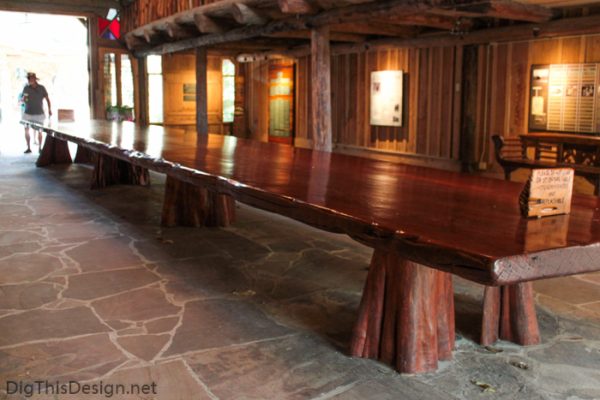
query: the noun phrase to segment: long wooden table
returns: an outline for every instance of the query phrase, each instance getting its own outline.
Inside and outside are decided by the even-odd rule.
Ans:
[[[519,212],[518,199],[522,184],[444,171],[216,135],[206,135],[197,143],[195,135],[156,126],[142,128],[131,123],[91,122],[44,126],[47,137],[40,159],[42,165],[53,162],[69,162],[62,155],[67,140],[96,153],[96,177],[113,174],[97,172],[113,160],[121,160],[138,169],[132,176],[145,177],[144,170],[149,169],[168,174],[162,222],[179,223],[209,213],[221,218],[220,224],[227,223],[233,200],[283,215],[331,232],[344,233],[375,249],[353,335],[351,353],[356,356],[377,358],[393,365],[401,372],[422,372],[435,370],[439,359],[450,359],[454,344],[454,309],[451,273],[485,285],[481,342],[487,344],[501,338],[523,344],[534,344],[540,341],[530,280],[600,270],[600,201],[597,197],[574,195],[571,215],[532,220],[523,219]]]

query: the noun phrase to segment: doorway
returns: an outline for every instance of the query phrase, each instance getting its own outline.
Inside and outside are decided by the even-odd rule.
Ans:
[[[39,84],[45,86],[52,104],[53,119],[57,119],[59,109],[72,110],[76,119],[90,119],[87,29],[85,19],[80,17],[16,12],[0,11],[0,21],[4,34],[0,36],[0,148],[4,153],[8,149],[24,149],[23,129],[18,122],[21,116],[20,94],[27,81],[26,76],[28,72],[35,72],[39,80]]]

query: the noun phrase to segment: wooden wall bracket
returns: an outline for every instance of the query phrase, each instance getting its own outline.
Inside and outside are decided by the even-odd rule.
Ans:
[[[57,139],[49,134],[47,134],[40,154],[36,163],[36,167],[43,167],[52,164],[72,163],[72,159],[68,147],[68,142],[63,140]]]
[[[149,172],[146,168],[135,166],[129,163],[104,154],[97,154],[91,183],[91,189],[97,189],[116,184],[127,184],[144,186],[148,186],[150,182]]]
[[[164,226],[171,227],[176,226],[205,227],[225,227],[231,224],[235,219],[235,201],[231,196],[214,192],[203,187],[184,182],[170,176],[167,176],[161,223]]]
[[[365,285],[351,344],[351,356],[374,358],[392,365],[401,373],[421,373],[437,370],[438,360],[451,359],[455,340],[454,297],[451,275],[404,259],[398,253],[375,250]]]

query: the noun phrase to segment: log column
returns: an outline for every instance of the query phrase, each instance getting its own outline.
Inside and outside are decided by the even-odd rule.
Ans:
[[[312,78],[311,93],[312,104],[311,111],[311,124],[313,139],[313,148],[317,150],[328,151],[332,151],[332,130],[331,107],[331,71],[330,34],[329,27],[317,27],[312,30],[311,39],[311,74]]]
[[[176,226],[205,227],[224,227],[229,225],[235,220],[235,202],[231,196],[210,191],[203,187],[190,184],[179,180],[170,176],[167,176],[161,223],[164,226],[171,227]]]
[[[525,282],[512,285],[497,287],[486,287],[484,293],[481,344],[486,345],[492,344],[499,339],[510,341],[522,345],[534,345],[540,343],[539,327],[536,316],[532,282]]]
[[[68,142],[63,140],[57,139],[47,133],[42,150],[36,162],[36,167],[43,167],[51,164],[72,163],[72,159],[68,147]]]
[[[93,159],[94,152],[87,148],[80,145],[78,145],[77,150],[74,161],[76,163],[90,164],[93,163]]]
[[[378,359],[394,366],[401,373],[421,373],[437,370],[438,360],[450,359],[454,348],[455,334],[453,289],[451,275],[404,259],[397,252],[384,252],[377,249],[373,256],[360,305],[358,319],[354,329],[350,352],[354,356]]]
[[[200,140],[200,135],[208,135],[208,114],[207,110],[208,106],[207,101],[207,52],[205,47],[198,47],[196,50],[196,120],[198,140]]]
[[[91,184],[91,189],[97,189],[106,187],[110,185],[119,184],[127,184],[144,186],[148,186],[150,182],[149,172],[146,168],[135,166],[129,163],[104,154],[98,153],[96,159]]]

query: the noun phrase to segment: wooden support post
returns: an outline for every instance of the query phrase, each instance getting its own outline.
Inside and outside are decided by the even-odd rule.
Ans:
[[[532,282],[526,282],[517,284],[499,287],[486,287],[484,294],[481,345],[490,345],[499,339],[510,341],[522,345],[534,345],[540,343],[539,328],[535,311]]]
[[[311,67],[312,83],[311,88],[312,108],[311,123],[313,139],[313,148],[317,150],[328,151],[332,151],[332,128],[331,105],[331,71],[330,36],[329,27],[324,26],[313,29],[311,35]]]
[[[168,175],[167,177],[161,223],[164,226],[170,227],[177,226],[185,226],[198,227],[202,226],[213,227],[224,227],[229,225],[235,220],[235,202],[231,196],[212,192],[203,187],[190,184],[179,180]]]
[[[146,126],[149,124],[148,99],[148,91],[147,68],[147,57],[142,57],[138,59],[137,66],[137,77],[138,103],[136,106],[138,117],[137,123],[142,126]]]
[[[68,147],[68,142],[55,138],[49,134],[46,134],[44,145],[36,163],[36,167],[43,167],[51,164],[72,163],[72,159]]]
[[[93,163],[93,160],[94,152],[87,148],[80,145],[78,145],[76,155],[74,161],[75,163],[79,163],[88,164]]]
[[[129,163],[104,154],[98,154],[96,160],[92,177],[91,189],[97,189],[106,187],[110,185],[119,184],[127,184],[144,186],[148,186],[150,182],[149,172],[146,168],[135,166]]]
[[[208,105],[207,96],[208,87],[207,80],[207,52],[205,47],[198,47],[196,50],[196,120],[198,139],[199,140],[201,135],[208,135],[208,114],[207,109]]]
[[[401,373],[420,373],[436,370],[440,359],[451,359],[455,341],[454,306],[451,274],[446,273],[405,260],[398,253],[375,250],[369,271],[360,306],[358,319],[354,329],[351,345],[351,355],[360,357],[375,358],[392,365]]]
[[[88,16],[88,29],[89,63],[90,76],[89,85],[89,89],[90,103],[92,107],[91,114],[94,119],[105,119],[105,107],[103,103],[103,96],[102,89],[100,86],[100,67],[98,37],[98,19],[94,16]]]

